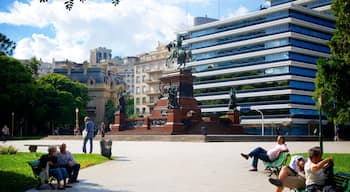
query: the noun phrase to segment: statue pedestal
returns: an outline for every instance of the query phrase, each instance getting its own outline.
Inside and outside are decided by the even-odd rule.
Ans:
[[[169,109],[167,115],[167,122],[164,126],[165,129],[170,131],[171,134],[184,134],[185,132],[184,125],[181,121],[182,118],[181,111],[180,109]]]
[[[236,111],[231,111],[227,112],[227,116],[228,118],[232,123],[233,124],[240,124],[240,115],[239,111],[234,110]]]
[[[115,113],[115,124],[112,125],[111,130],[112,128],[111,133],[116,133],[123,130],[124,127],[125,129],[126,121],[127,117],[125,113]]]

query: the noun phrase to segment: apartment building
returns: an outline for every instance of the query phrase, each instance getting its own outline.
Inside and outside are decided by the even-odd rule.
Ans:
[[[150,52],[139,55],[139,62],[135,63],[134,70],[134,105],[135,109],[134,110],[136,114],[149,115],[153,109],[154,106],[158,100],[159,94],[160,96],[159,83],[160,83],[159,79],[164,72],[175,69],[175,65],[169,65],[168,68],[165,64],[169,53],[167,48],[163,45],[159,43],[155,51]]]
[[[330,14],[330,0],[271,0],[269,8],[264,6],[261,10],[242,16],[208,23],[192,27],[179,35],[185,36],[184,45],[192,50],[192,61],[186,65],[191,68],[196,79],[194,83],[194,90],[195,98],[201,103],[202,115],[223,115],[228,111],[229,91],[233,86],[237,91],[238,109],[241,110],[241,123],[245,128],[245,132],[249,134],[261,134],[262,122],[266,126],[265,134],[273,134],[276,129],[281,130],[283,134],[298,135],[305,135],[310,134],[310,124],[318,119],[318,113],[312,95],[315,88],[316,62],[319,57],[330,57],[330,50],[326,43],[331,39],[335,26],[335,17]]]

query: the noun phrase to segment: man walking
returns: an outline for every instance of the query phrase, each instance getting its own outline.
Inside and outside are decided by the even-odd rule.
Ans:
[[[90,143],[90,149],[89,153],[92,153],[93,149],[93,142],[94,132],[95,126],[93,121],[87,116],[84,119],[85,124],[85,128],[87,132],[87,134],[85,138],[84,137],[83,148],[83,152],[86,153],[86,144],[89,139]]]

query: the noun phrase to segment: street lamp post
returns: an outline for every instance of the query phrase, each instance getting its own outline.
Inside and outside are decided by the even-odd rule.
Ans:
[[[322,95],[320,95],[319,99],[318,97],[319,111],[319,140],[321,152],[323,153],[323,137],[322,122]]]
[[[251,109],[254,110],[260,113],[260,114],[262,118],[262,136],[264,136],[264,116],[261,110],[257,109]]]
[[[12,124],[11,136],[13,136],[14,130],[14,117],[15,113],[14,112],[10,113],[12,114],[12,122],[11,120]]]
[[[76,118],[75,123],[75,129],[74,133],[76,136],[79,132],[79,119],[78,118],[79,108],[76,108],[75,110],[76,116],[75,120]]]

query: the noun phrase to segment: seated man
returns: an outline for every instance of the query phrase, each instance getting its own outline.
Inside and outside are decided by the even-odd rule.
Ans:
[[[77,163],[74,158],[70,152],[66,150],[66,145],[64,142],[60,147],[60,151],[56,153],[56,154],[58,161],[58,165],[66,169],[69,177],[69,183],[71,183],[78,182],[77,178],[79,173],[80,168],[80,164]]]
[[[67,169],[58,167],[57,158],[55,155],[57,151],[57,147],[55,146],[50,146],[48,150],[48,154],[44,155],[41,156],[39,166],[41,168],[42,172],[47,172],[46,168],[50,169],[48,171],[49,176],[52,176],[56,178],[58,183],[58,189],[65,189],[65,187],[71,187],[66,185],[66,180],[68,177],[68,175],[66,170]]]
[[[252,168],[248,171],[257,171],[258,159],[260,159],[264,161],[271,162],[275,161],[278,157],[281,152],[288,152],[288,149],[285,143],[285,138],[281,136],[278,136],[277,139],[277,145],[273,148],[267,151],[264,149],[260,147],[258,147],[253,150],[249,153],[247,154],[241,153],[241,156],[246,159],[248,160],[249,156],[253,158],[252,164]]]
[[[322,160],[322,153],[320,147],[314,147],[308,150],[309,158],[309,159],[305,166],[306,188],[308,192],[316,192],[320,191],[327,192],[335,192],[335,189],[333,185],[333,179],[332,181],[333,171],[333,158],[331,157],[326,158]]]
[[[282,192],[284,187],[286,187],[294,189],[300,189],[305,188],[305,182],[304,167],[306,160],[304,157],[300,156],[293,156],[290,162],[289,166],[283,166],[280,171],[278,177],[278,179],[270,178],[269,179],[270,183],[277,186],[276,191],[277,192]]]

